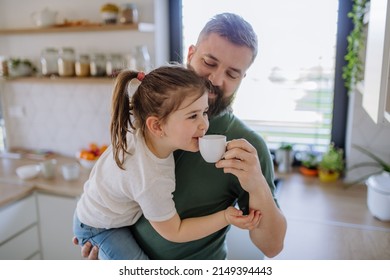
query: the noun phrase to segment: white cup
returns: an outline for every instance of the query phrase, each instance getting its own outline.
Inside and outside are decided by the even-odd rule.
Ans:
[[[78,178],[80,174],[80,168],[79,164],[75,163],[69,163],[71,164],[66,164],[62,165],[61,170],[62,168],[62,174],[65,180],[69,181],[78,179]]]
[[[200,138],[199,139],[199,146],[200,152],[205,161],[209,163],[214,163],[220,160],[225,152],[226,150],[226,136],[224,135],[206,135]]]
[[[56,159],[49,159],[51,160],[46,160],[42,162],[40,162],[40,169],[42,174],[44,178],[49,179],[54,178],[56,173],[56,166],[57,162]]]

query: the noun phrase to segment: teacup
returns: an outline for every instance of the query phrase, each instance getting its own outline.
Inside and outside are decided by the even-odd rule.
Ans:
[[[214,163],[220,160],[223,156],[226,150],[226,136],[224,135],[206,135],[200,138],[199,139],[199,146],[200,152],[205,161],[209,163]]]

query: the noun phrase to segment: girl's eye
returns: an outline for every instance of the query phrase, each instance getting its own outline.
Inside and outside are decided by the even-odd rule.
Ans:
[[[192,119],[195,119],[197,116],[197,114],[193,114],[195,115],[192,115],[188,118]]]

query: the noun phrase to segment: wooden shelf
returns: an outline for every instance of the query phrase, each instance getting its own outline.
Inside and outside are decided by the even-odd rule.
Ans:
[[[91,32],[114,31],[126,31],[153,32],[154,30],[154,25],[150,23],[140,23],[136,24],[110,24],[106,25],[100,24],[96,24],[76,26],[58,26],[38,28],[28,28],[6,29],[0,29],[0,35],[6,35],[29,34],[34,34],[57,33],[84,32]]]
[[[1,81],[8,82],[12,82],[35,83],[79,83],[100,84],[106,84],[113,83],[115,79],[110,77],[25,77],[5,78],[1,78],[0,76],[0,83]]]

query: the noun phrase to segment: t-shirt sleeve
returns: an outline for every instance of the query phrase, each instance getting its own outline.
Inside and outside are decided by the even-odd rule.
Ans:
[[[167,178],[160,178],[155,180],[150,184],[140,193],[136,199],[146,219],[150,221],[163,221],[167,220],[171,218],[175,215],[176,211],[172,193],[175,189],[175,182]]]

